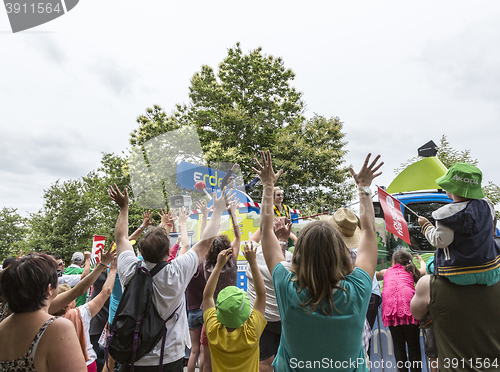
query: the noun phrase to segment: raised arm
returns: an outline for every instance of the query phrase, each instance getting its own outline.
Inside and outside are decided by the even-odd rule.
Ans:
[[[126,251],[130,251],[133,252],[133,248],[128,238],[128,221],[129,203],[128,192],[125,187],[123,195],[118,188],[116,184],[115,184],[109,188],[109,193],[110,197],[120,208],[120,210],[115,229],[115,239],[117,255],[119,257],[120,254]]]
[[[283,260],[283,255],[277,238],[274,233],[273,228],[274,215],[273,206],[273,194],[274,184],[277,180],[281,171],[276,174],[273,169],[271,155],[269,150],[265,153],[261,151],[262,165],[256,158],[255,160],[257,168],[252,168],[259,176],[263,185],[263,193],[261,207],[260,220],[260,224],[262,247],[266,263],[271,275],[276,264]]]
[[[154,223],[154,221],[152,218],[152,212],[148,211],[144,211],[143,214],[143,220],[142,225],[135,230],[129,237],[128,240],[133,240],[137,241],[140,236],[147,228],[148,227]]]
[[[221,216],[226,206],[226,202],[225,189],[223,189],[220,197],[218,199],[215,192],[213,196],[214,206],[214,210],[212,216],[208,222],[206,227],[201,237],[201,240],[194,245],[192,250],[197,253],[199,259],[199,263],[202,262],[216,235],[218,235],[220,227]],[[229,202],[234,196],[234,194],[229,197]]]
[[[206,226],[208,218],[209,211],[206,200],[201,201],[203,202],[197,201],[196,204],[197,208],[201,210],[202,214],[202,218],[200,230],[200,236],[202,236]]]
[[[211,307],[215,307],[215,303],[213,298],[215,290],[219,277],[221,271],[224,266],[232,254],[232,249],[228,247],[228,249],[221,251],[218,255],[216,264],[206,284],[203,294],[203,313]]]
[[[238,168],[238,164],[236,162],[226,174],[221,181],[221,186],[220,184],[221,189],[225,188],[227,186],[228,180],[231,175],[233,175],[234,171]]]
[[[371,185],[373,179],[382,173],[378,171],[384,162],[378,163],[380,156],[379,154],[370,164],[370,158],[371,154],[368,154],[360,171],[357,173],[350,167],[350,171],[360,191],[360,213],[361,233],[355,265],[365,271],[373,278],[375,272],[378,252],[377,247],[377,241],[375,227],[375,217],[372,199],[370,194],[362,193],[362,189]]]
[[[236,216],[236,209],[240,199],[236,198],[232,201],[231,201],[227,207],[227,211],[229,212],[231,219],[235,238],[234,239],[232,244],[232,248],[233,256],[237,259],[240,251],[241,239],[241,233],[239,225]]]
[[[110,296],[112,292],[115,280],[117,270],[116,259],[114,259],[111,264],[110,270],[108,274],[107,278],[102,288],[100,293],[90,301],[88,302],[88,306],[92,317],[94,317],[101,309],[104,305],[107,300]]]
[[[160,213],[158,213],[161,218],[161,220],[160,227],[164,228],[168,235],[169,235],[171,231],[174,224],[175,220],[172,214],[172,210],[171,210],[167,213],[166,209],[160,209]]]
[[[255,243],[251,241],[246,241],[244,247],[244,255],[247,261],[250,266],[253,279],[254,286],[256,294],[255,300],[253,308],[258,311],[264,316],[265,311],[266,301],[266,291],[264,281],[256,260],[256,252],[257,248]]]
[[[91,252],[87,251],[85,251],[84,254],[84,270],[81,275],[81,279],[84,279],[90,272],[90,264]]]
[[[111,251],[111,246],[106,253],[101,255],[100,262],[92,272],[79,282],[76,286],[65,292],[55,297],[50,306],[49,311],[50,314],[54,314],[61,310],[72,301],[86,292],[97,279],[103,270],[107,269],[107,267],[113,260],[116,256],[116,251]]]
[[[181,239],[180,246],[181,244],[181,249],[179,252],[179,256],[181,256],[187,252],[189,248],[189,239],[187,231],[186,222],[187,224],[187,218],[189,217],[190,213],[189,209],[185,207],[184,206],[180,212],[179,210],[179,219],[178,217],[179,225],[179,230],[181,234]]]

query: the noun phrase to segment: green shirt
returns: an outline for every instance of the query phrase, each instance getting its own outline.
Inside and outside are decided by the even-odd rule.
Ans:
[[[68,267],[67,269],[66,267],[64,274],[67,275],[81,275],[85,269],[81,268],[73,267]],[[86,292],[81,296],[75,299],[76,307],[86,304],[87,292]]]

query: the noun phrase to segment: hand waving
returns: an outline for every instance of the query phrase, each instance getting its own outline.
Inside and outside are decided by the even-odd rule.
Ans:
[[[115,183],[114,185],[109,187],[109,191],[108,192],[111,199],[121,208],[127,207],[129,202],[128,193],[127,189],[125,187],[123,194],[120,191],[117,185]]]
[[[277,181],[283,170],[279,170],[277,174],[273,171],[272,160],[269,149],[265,153],[261,150],[262,165],[255,157],[254,160],[256,163],[257,168],[253,167],[252,168],[257,174],[261,180],[264,185],[273,185]]]
[[[369,166],[368,164],[370,160],[371,154],[370,152],[365,159],[365,161],[359,173],[355,172],[352,167],[349,170],[354,179],[356,183],[359,187],[370,186],[373,179],[379,176],[382,172],[375,173],[379,170],[378,169],[385,163],[382,162],[378,164],[377,163],[380,157],[378,154]]]

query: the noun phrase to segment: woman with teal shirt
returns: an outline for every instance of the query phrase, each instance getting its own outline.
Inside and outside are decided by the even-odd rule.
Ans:
[[[376,268],[377,254],[377,241],[375,231],[375,219],[369,186],[374,178],[382,173],[377,172],[383,163],[378,163],[379,155],[370,164],[370,153],[366,158],[364,164],[358,174],[350,169],[360,192],[360,212],[361,232],[356,263],[353,269],[349,252],[339,232],[329,223],[325,221],[311,222],[303,228],[296,243],[291,269],[287,270],[278,240],[273,230],[273,187],[278,178],[273,169],[269,150],[266,154],[262,153],[262,165],[256,160],[257,166],[255,170],[260,177],[264,187],[261,209],[261,223],[262,247],[267,266],[272,274],[282,326],[281,342],[273,366],[275,371],[309,371],[313,370],[368,371],[362,346],[363,325],[371,294],[373,276]]]

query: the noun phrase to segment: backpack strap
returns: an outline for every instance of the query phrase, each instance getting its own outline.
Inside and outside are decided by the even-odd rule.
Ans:
[[[164,267],[170,263],[164,261],[162,262],[157,264],[150,272],[151,277],[153,277]]]
[[[164,351],[165,344],[166,340],[167,330],[166,323],[175,315],[177,315],[177,317],[176,322],[178,318],[177,310],[178,312],[178,310],[182,304],[182,301],[179,305],[170,316],[166,319],[164,324],[165,328],[164,333],[162,340],[161,350],[159,368],[159,372],[162,372],[163,363]]]

